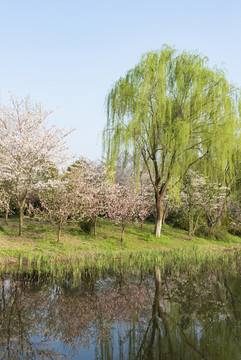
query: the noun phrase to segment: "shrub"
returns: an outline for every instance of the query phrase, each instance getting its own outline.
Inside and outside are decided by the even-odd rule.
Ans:
[[[81,219],[78,223],[78,224],[81,229],[82,230],[86,233],[88,234],[91,233],[92,230],[94,226],[94,224],[90,219],[85,218]]]

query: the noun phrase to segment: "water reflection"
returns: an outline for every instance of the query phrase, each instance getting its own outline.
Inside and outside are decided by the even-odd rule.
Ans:
[[[57,282],[49,279],[48,274],[35,271],[31,273],[23,272],[13,277],[1,276],[0,318],[0,359],[137,359],[181,359],[190,360],[201,359],[232,360],[241,359],[241,305],[240,274],[228,270],[214,271],[209,270],[173,273],[167,269],[161,273],[159,266],[138,278],[121,272],[115,277],[84,279],[75,287],[70,278],[66,277]]]

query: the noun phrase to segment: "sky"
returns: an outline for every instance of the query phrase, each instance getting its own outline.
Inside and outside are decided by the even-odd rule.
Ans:
[[[236,85],[241,87],[241,0],[224,1],[220,0],[182,0],[147,0],[97,1],[67,0],[0,0],[0,103],[5,105],[9,104],[9,92],[19,98],[29,96],[33,102],[40,102],[46,110],[56,109],[49,120],[58,127],[68,129],[76,129],[69,137],[70,152],[77,157],[84,156],[91,160],[101,159],[102,150],[102,132],[106,122],[106,112],[105,101],[109,91],[116,81],[139,62],[143,53],[161,48],[165,43],[179,50],[197,51],[209,58],[210,66],[225,66],[228,79]]]

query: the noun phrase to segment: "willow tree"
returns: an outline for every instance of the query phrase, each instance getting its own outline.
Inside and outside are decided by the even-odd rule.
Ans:
[[[215,156],[215,163],[223,167],[227,156],[229,156],[229,145],[232,140],[237,119],[237,104],[236,89],[228,83],[223,70],[217,68],[211,69],[208,65],[208,59],[196,53],[183,52],[178,54],[175,49],[165,46],[159,51],[146,53],[135,67],[127,72],[126,76],[119,79],[114,85],[107,97],[107,124],[104,131],[104,150],[107,154],[107,162],[113,170],[118,153],[123,150],[133,153],[138,174],[141,160],[145,163],[154,191],[156,204],[157,216],[155,231],[156,236],[160,237],[163,212],[162,200],[165,194],[170,187],[179,182],[191,167],[196,163]]]

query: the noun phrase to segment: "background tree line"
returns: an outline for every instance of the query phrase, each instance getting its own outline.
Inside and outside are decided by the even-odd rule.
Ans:
[[[5,222],[7,223],[8,214],[14,211],[19,214],[19,236],[23,231],[23,216],[29,215],[44,220],[48,219],[56,224],[59,242],[63,226],[70,221],[78,221],[87,228],[92,224],[95,235],[98,217],[109,217],[121,226],[123,240],[126,224],[131,221],[143,223],[146,218],[155,218],[155,233],[159,238],[163,222],[168,221],[188,230],[190,236],[200,233],[218,237],[225,230],[240,235],[241,173],[241,148],[240,105],[239,90],[227,81],[225,73],[221,69],[208,67],[208,59],[196,53],[179,52],[165,45],[161,50],[145,54],[137,65],[115,83],[107,98],[107,124],[103,133],[103,146],[105,162],[97,163],[81,158],[66,168],[66,163],[71,161],[66,140],[69,132],[55,127],[48,127],[46,121],[51,112],[45,112],[39,104],[34,105],[27,99],[18,99],[11,97],[11,106],[0,106],[0,209],[5,215]]]

